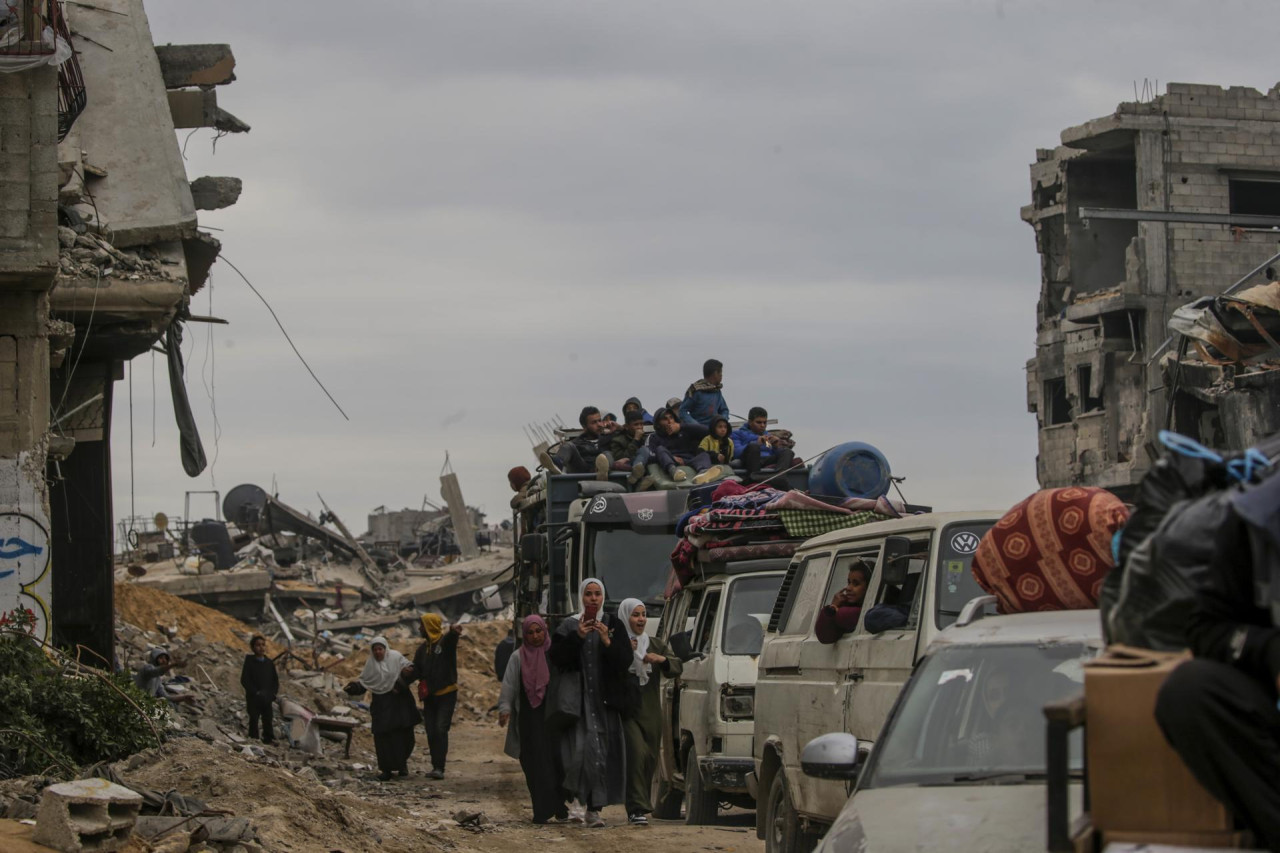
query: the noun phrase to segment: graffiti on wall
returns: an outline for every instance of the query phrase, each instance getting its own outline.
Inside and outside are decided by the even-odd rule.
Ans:
[[[42,640],[50,640],[51,560],[47,513],[44,508],[44,484],[24,454],[17,460],[0,460],[0,628],[22,631]]]

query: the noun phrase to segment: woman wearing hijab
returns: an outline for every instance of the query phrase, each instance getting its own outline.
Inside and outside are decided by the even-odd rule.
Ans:
[[[660,639],[646,635],[647,616],[644,603],[635,597],[623,600],[617,611],[618,620],[625,626],[631,652],[631,662],[627,675],[630,697],[630,712],[623,720],[627,770],[626,801],[629,823],[647,825],[652,806],[650,800],[651,783],[657,764],[662,722],[659,692],[660,675],[677,676],[682,670],[682,663]]]
[[[389,781],[393,772],[398,772],[403,778],[408,776],[407,761],[414,747],[414,733],[419,717],[409,686],[416,676],[412,666],[403,654],[391,648],[385,637],[372,638],[370,656],[357,681],[348,685],[345,690],[349,695],[360,696],[367,690],[373,693],[371,704],[372,729],[381,781]]]
[[[558,744],[564,777],[563,785],[566,792],[585,806],[585,822],[592,827],[605,826],[599,812],[604,806],[623,802],[625,775],[625,751],[620,714],[627,706],[626,672],[632,658],[627,632],[615,617],[603,612],[605,589],[600,579],[588,578],[579,585],[580,612],[561,621],[548,655],[563,677],[579,677],[582,697],[581,712],[574,726],[560,735]]]
[[[419,680],[419,695],[422,700],[422,717],[426,731],[433,769],[427,775],[429,779],[444,779],[449,741],[449,732],[457,700],[457,644],[463,625],[456,623],[452,624],[448,632],[444,631],[441,615],[428,612],[420,617],[423,642],[415,652],[414,667]]]
[[[511,656],[506,668],[498,705],[500,723],[508,727],[504,750],[510,756],[519,760],[525,776],[533,807],[533,822],[538,824],[567,819],[568,813],[561,792],[560,776],[555,750],[545,728],[545,699],[550,677],[550,670],[547,654],[551,644],[545,622],[540,615],[533,614],[525,617],[522,624],[522,640],[517,653]]]

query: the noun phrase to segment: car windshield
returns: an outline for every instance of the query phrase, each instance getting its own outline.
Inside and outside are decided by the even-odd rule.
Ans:
[[[655,605],[660,608],[670,568],[670,554],[675,543],[674,534],[664,531],[641,533],[629,528],[599,528],[594,531],[590,552],[592,564],[583,568],[583,577],[598,577],[605,584],[609,601],[617,603],[627,598],[637,598],[646,603],[652,618]]]
[[[971,570],[973,557],[982,536],[992,526],[992,522],[968,522],[950,525],[943,530],[939,540],[937,570],[935,623],[938,628],[945,628],[954,622],[967,602],[986,593],[977,583]]]
[[[738,578],[730,584],[728,603],[724,623],[721,646],[723,653],[731,655],[760,655],[765,627],[773,609],[784,573],[773,574]]]
[[[1046,725],[1042,709],[1045,704],[1081,693],[1083,682],[1083,663],[1096,654],[1096,650],[1081,643],[965,646],[944,647],[928,657],[910,679],[900,703],[880,737],[864,787],[885,787],[897,785],[966,784],[988,781],[1020,781],[1045,774]],[[1073,770],[1082,767],[1082,752],[1078,729],[1070,739],[1070,760]]]

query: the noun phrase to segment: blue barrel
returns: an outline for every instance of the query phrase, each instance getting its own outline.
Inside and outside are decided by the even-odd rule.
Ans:
[[[809,494],[823,496],[873,499],[886,495],[890,487],[890,469],[887,459],[875,446],[862,442],[853,441],[841,444],[825,454],[812,465],[809,477]]]

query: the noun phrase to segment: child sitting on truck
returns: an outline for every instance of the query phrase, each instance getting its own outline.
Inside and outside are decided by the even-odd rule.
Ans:
[[[734,444],[730,436],[729,422],[725,417],[716,416],[711,423],[709,435],[699,442],[699,449],[706,451],[710,456],[713,463],[727,464],[732,461],[734,454]]]
[[[846,585],[837,592],[830,603],[820,610],[815,625],[815,635],[821,644],[832,644],[856,629],[871,574],[871,568],[864,562],[860,560],[850,566],[846,580]]]

